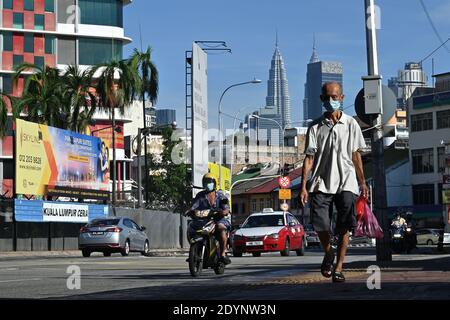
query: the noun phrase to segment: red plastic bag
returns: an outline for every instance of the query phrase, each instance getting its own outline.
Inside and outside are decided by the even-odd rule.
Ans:
[[[365,209],[365,204],[367,204],[367,201],[365,197],[363,196],[359,196],[356,201],[355,207],[356,209],[356,213],[357,221],[359,221],[362,217],[364,215]]]
[[[360,202],[364,204],[364,210],[358,220],[356,229],[354,235],[355,237],[366,236],[370,238],[381,238],[384,236],[382,228],[380,227],[376,218],[369,206],[366,200]]]

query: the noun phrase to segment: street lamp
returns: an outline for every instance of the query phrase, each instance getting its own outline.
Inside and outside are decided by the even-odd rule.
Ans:
[[[221,188],[222,184],[222,146],[223,142],[221,137],[222,129],[221,115],[222,113],[222,100],[226,92],[230,89],[234,87],[235,87],[248,84],[258,84],[262,82],[261,80],[254,78],[253,80],[245,82],[239,83],[238,83],[231,85],[224,90],[219,100],[218,111],[218,116],[219,138],[219,188]]]
[[[234,117],[233,132],[232,136],[231,153],[231,163],[230,165],[231,177],[233,174],[234,154],[234,145],[236,125],[236,120],[238,120],[238,117],[242,110],[243,110],[249,107],[241,107],[236,113]]]

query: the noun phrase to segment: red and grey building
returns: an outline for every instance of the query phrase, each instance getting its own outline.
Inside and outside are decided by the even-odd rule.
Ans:
[[[83,68],[114,59],[121,59],[124,45],[132,41],[124,35],[123,20],[123,9],[131,0],[0,0],[0,88],[3,92],[20,96],[23,89],[23,78],[14,86],[12,80],[14,67],[25,62],[42,66],[46,65],[62,69],[71,64],[76,64]],[[12,122],[9,118],[7,134],[0,142],[0,194],[11,198],[13,194],[13,165]],[[123,123],[132,121],[125,116],[118,116],[117,122],[122,129],[117,135],[117,141],[118,177],[127,180],[128,159],[125,157],[123,141]],[[92,131],[110,126],[109,116],[105,113],[99,113],[95,115],[96,125]],[[93,135],[102,134],[104,139],[112,130],[94,131]]]

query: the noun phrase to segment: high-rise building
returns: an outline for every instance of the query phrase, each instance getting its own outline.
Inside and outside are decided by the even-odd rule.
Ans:
[[[156,112],[156,125],[159,126],[170,125],[175,122],[176,122],[176,110],[174,109],[157,109]]]
[[[320,98],[321,92],[321,88],[324,83],[332,81],[340,83],[343,87],[343,70],[342,63],[338,62],[334,62],[320,61],[316,49],[315,41],[314,40],[312,56],[307,66],[307,71],[305,87],[305,96],[303,102],[303,118],[304,120],[320,118],[324,111]]]
[[[0,2],[1,17],[0,24],[0,88],[5,93],[20,96],[23,89],[24,80],[21,76],[15,86],[12,79],[14,67],[26,62],[42,66],[46,65],[63,69],[68,65],[77,64],[82,69],[114,59],[121,59],[123,45],[132,41],[124,35],[123,20],[123,10],[125,5],[130,4],[130,0],[118,1],[114,0],[4,0]],[[12,134],[12,121],[9,121],[7,135],[0,143],[0,192],[12,197],[13,161]],[[127,179],[126,166],[127,160],[124,153],[123,132],[123,124],[131,120],[125,116],[121,116],[116,112],[118,129],[116,140],[116,153],[118,164],[118,179]],[[101,136],[106,139],[110,138],[111,130],[105,129],[111,126],[108,112],[97,112],[94,118],[96,125],[90,128],[94,135]]]
[[[288,89],[288,81],[286,77],[286,70],[283,59],[279,50],[278,45],[278,39],[276,42],[276,47],[272,59],[271,63],[271,67],[269,71],[269,79],[267,83],[268,86],[267,89],[266,106],[274,106],[281,117],[282,123],[281,122],[282,127],[289,127],[291,123],[291,110],[290,99]]]
[[[408,101],[412,96],[416,88],[428,87],[428,77],[425,72],[424,72],[420,63],[413,62],[409,62],[405,64],[404,69],[398,71],[397,77],[393,77],[388,80],[388,87],[392,89],[396,95],[398,102],[398,106],[403,109],[407,108]]]

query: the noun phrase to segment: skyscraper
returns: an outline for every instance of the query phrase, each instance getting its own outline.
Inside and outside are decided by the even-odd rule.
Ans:
[[[270,107],[272,106],[276,107],[278,113],[281,117],[282,123],[281,122],[282,127],[289,127],[291,122],[291,110],[290,99],[288,91],[288,81],[286,77],[286,71],[283,59],[280,53],[278,46],[278,40],[277,38],[275,51],[273,55],[271,63],[271,67],[269,71],[269,76],[266,101],[266,106]]]
[[[176,122],[176,110],[174,109],[157,109],[156,112],[156,125],[161,126],[167,125],[171,125],[174,122]]]
[[[309,62],[307,66],[307,73],[305,87],[305,96],[303,102],[303,120],[312,119],[317,119],[323,114],[324,110],[320,98],[322,85],[326,82],[335,81],[343,85],[343,72],[342,63],[338,62],[334,62],[320,61],[316,49],[315,41],[314,39],[313,47],[313,51]]]

